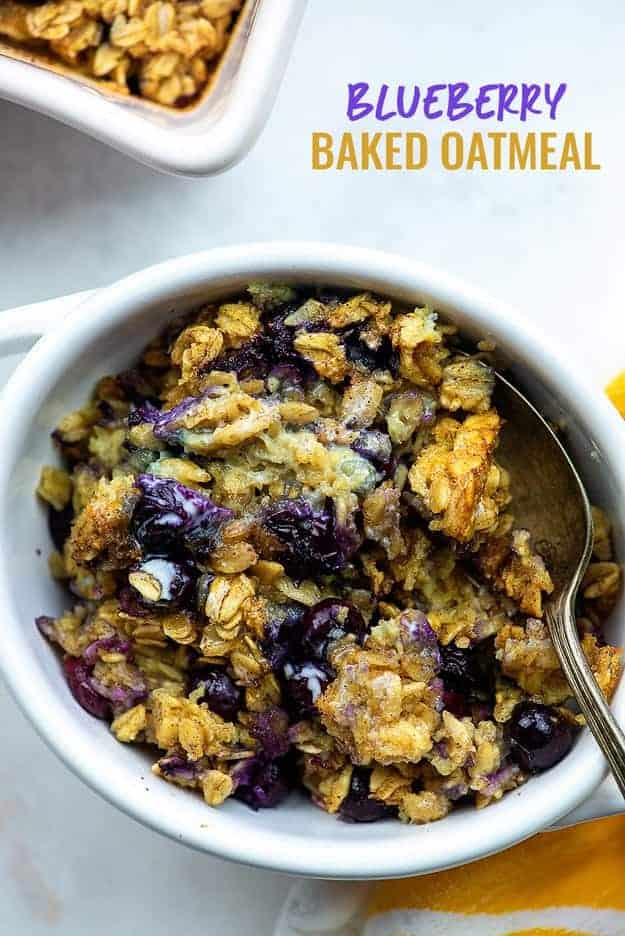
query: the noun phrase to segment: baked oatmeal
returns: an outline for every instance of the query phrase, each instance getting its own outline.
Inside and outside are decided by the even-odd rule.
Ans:
[[[40,616],[37,627],[61,651],[68,688],[87,713],[107,721],[120,743],[150,745],[159,778],[199,792],[212,807],[232,796],[255,808],[277,806],[293,787],[307,790],[316,805],[349,821],[365,822],[394,816],[414,824],[440,819],[459,804],[487,805],[566,756],[580,722],[542,617],[552,586],[549,572],[526,532],[515,527],[507,473],[496,460],[502,421],[492,404],[494,373],[484,353],[462,354],[455,331],[428,308],[402,308],[377,295],[252,283],[244,294],[200,308],[167,327],[129,371],[101,379],[90,402],[64,418],[53,433],[65,468],[44,467],[37,493],[49,508],[53,577],[67,584],[74,603],[60,618]],[[601,628],[621,586],[606,515],[596,509],[594,556],[582,588],[578,622],[585,654],[607,698],[619,679],[620,651],[604,642]]]
[[[16,47],[41,55],[103,85],[113,92],[135,95],[170,107],[184,107],[196,101],[206,86],[228,42],[233,24],[244,0],[47,0],[0,0],[0,36]]]

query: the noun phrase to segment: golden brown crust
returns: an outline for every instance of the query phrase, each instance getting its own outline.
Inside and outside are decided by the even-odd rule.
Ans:
[[[493,462],[493,458],[501,426],[501,418],[492,410],[486,413],[470,416],[461,423],[451,418],[440,420],[434,428],[432,442],[422,449],[409,471],[409,481],[412,489],[419,498],[427,514],[431,515],[430,528],[463,543],[469,542],[478,532],[487,532],[495,528],[500,508],[499,487],[501,476]]]
[[[73,525],[69,541],[69,556],[77,565],[88,565],[97,560],[107,568],[122,568],[131,565],[138,557],[137,546],[129,535],[129,523],[133,508],[138,499],[138,493],[132,476],[120,476],[109,481],[103,478],[97,484],[93,496],[78,516]]]

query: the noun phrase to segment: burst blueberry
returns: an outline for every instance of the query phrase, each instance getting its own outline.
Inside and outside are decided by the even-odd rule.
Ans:
[[[281,672],[290,654],[291,644],[298,627],[305,612],[305,607],[295,602],[291,602],[287,604],[269,604],[267,608],[268,618],[265,625],[264,638],[261,644],[261,650],[273,672]]]
[[[308,610],[303,617],[299,627],[299,638],[297,649],[301,656],[321,662],[325,662],[330,644],[349,635],[354,635],[359,644],[363,642],[367,629],[363,616],[353,604],[340,598],[329,598],[321,601]]]
[[[201,559],[209,554],[214,544],[221,526],[233,517],[233,511],[214,504],[208,497],[172,479],[143,474],[136,479],[142,495],[134,511],[131,525],[133,534],[146,554],[161,555],[186,549]]]
[[[305,662],[288,662],[283,666],[284,688],[284,694],[287,707],[292,716],[297,719],[304,719],[316,715],[316,702],[325,690],[332,678],[332,672],[328,667],[316,662],[307,661]]]
[[[249,733],[257,741],[264,756],[270,759],[275,759],[281,757],[287,753],[290,747],[290,743],[288,735],[289,721],[287,713],[281,708],[275,706],[261,712],[251,714],[249,724]]]
[[[235,787],[234,796],[255,810],[266,808],[273,808],[285,799],[289,791],[289,783],[288,770],[284,760],[267,760],[257,756],[238,762],[232,772],[232,778]]]
[[[316,507],[304,497],[294,498],[283,498],[269,505],[262,513],[261,521],[266,529],[275,536],[281,547],[280,560],[292,574],[301,577],[307,574],[329,574],[343,570],[359,544],[349,531],[341,529],[337,524],[333,505],[331,501],[322,509]]]

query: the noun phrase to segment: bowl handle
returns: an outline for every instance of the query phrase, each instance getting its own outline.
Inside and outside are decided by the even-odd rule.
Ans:
[[[274,936],[352,936],[363,931],[365,924],[365,915],[368,899],[372,886],[370,882],[366,882],[302,879],[295,882],[290,890],[274,930]]]
[[[624,813],[625,809],[625,801],[612,777],[608,776],[597,788],[592,795],[573,811],[560,819],[557,823],[550,827],[549,831],[561,829],[584,822],[596,819]]]
[[[92,295],[94,291],[90,290],[61,298],[53,299],[0,312],[0,360],[11,356],[28,352],[33,346],[50,328],[54,323],[61,320],[76,306]]]

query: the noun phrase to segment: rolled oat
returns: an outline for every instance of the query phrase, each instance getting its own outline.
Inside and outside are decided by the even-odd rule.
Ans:
[[[43,3],[31,0],[0,0],[0,35],[13,45],[44,57],[52,63],[61,64],[80,75],[97,80],[106,88],[125,95],[131,94],[171,107],[184,107],[197,100],[208,83],[218,61],[226,49],[233,25],[244,0],[49,0]]]

